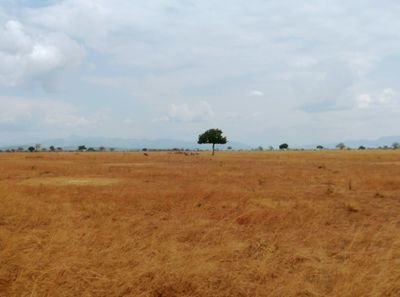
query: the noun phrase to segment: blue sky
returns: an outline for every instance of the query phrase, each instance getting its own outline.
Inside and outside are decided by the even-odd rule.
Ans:
[[[219,1],[161,0],[136,1],[132,0],[40,0],[2,0],[0,6],[0,144],[28,142],[73,135],[136,138],[165,138],[192,140],[203,130],[213,127],[221,128],[230,139],[256,145],[274,145],[284,142],[296,145],[364,138],[371,139],[389,135],[399,135],[400,89],[400,2],[389,0],[379,3],[375,1],[312,0],[305,1],[223,0]]]

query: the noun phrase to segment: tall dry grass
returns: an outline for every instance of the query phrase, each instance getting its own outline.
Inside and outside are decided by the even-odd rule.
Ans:
[[[152,153],[147,157],[140,153],[68,153],[0,154],[0,296],[144,296],[161,297],[184,296],[329,296],[333,297],[360,296],[400,296],[400,155],[393,151],[338,152],[220,152],[213,158],[207,154],[191,155]]]

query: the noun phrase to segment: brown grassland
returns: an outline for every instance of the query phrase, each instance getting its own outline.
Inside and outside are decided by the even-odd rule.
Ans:
[[[217,152],[214,158],[207,153],[188,155],[168,152],[135,153],[0,153],[0,296],[10,297],[67,296],[137,296],[162,297],[185,296],[270,296],[274,297],[353,296],[400,296],[400,153],[396,151],[322,151],[288,152]]]

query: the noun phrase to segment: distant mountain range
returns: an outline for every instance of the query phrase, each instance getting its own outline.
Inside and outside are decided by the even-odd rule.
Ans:
[[[97,147],[113,148],[121,150],[125,150],[129,149],[136,150],[140,150],[144,148],[151,149],[172,149],[176,148],[181,149],[209,149],[210,147],[206,145],[200,145],[195,142],[189,141],[169,139],[155,139],[151,140],[147,139],[107,138],[109,137],[89,137],[71,136],[66,138],[52,139],[31,143],[11,145],[6,145],[0,146],[1,149],[9,149],[21,147],[25,149],[36,143],[40,143],[42,147],[48,147],[50,146],[61,147],[65,149],[75,149],[82,144],[88,147],[99,148]],[[343,142],[347,147],[356,148],[362,145],[362,146],[374,148],[386,145],[389,146],[396,142],[400,142],[400,136],[388,136],[373,140],[362,139],[358,140],[350,140],[327,143],[319,143],[304,145],[291,145],[289,142],[289,147],[294,148],[314,149],[317,145],[321,145],[327,148],[335,148],[338,143]],[[239,142],[232,141],[225,145],[217,145],[217,148],[222,149],[227,149],[228,146],[233,148],[235,150],[250,150],[258,147]],[[276,148],[279,146],[275,145],[273,146]],[[264,149],[269,148],[266,145]]]

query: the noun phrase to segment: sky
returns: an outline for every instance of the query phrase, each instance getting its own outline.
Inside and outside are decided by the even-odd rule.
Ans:
[[[171,0],[0,0],[0,144],[22,143],[75,135],[84,136],[157,139],[164,138],[195,141],[199,134],[209,128],[221,128],[229,140],[255,145],[275,145],[285,142],[296,145],[340,141],[348,139],[375,139],[383,136],[400,135],[400,2],[396,0],[375,1],[369,0],[221,0],[217,1]]]

